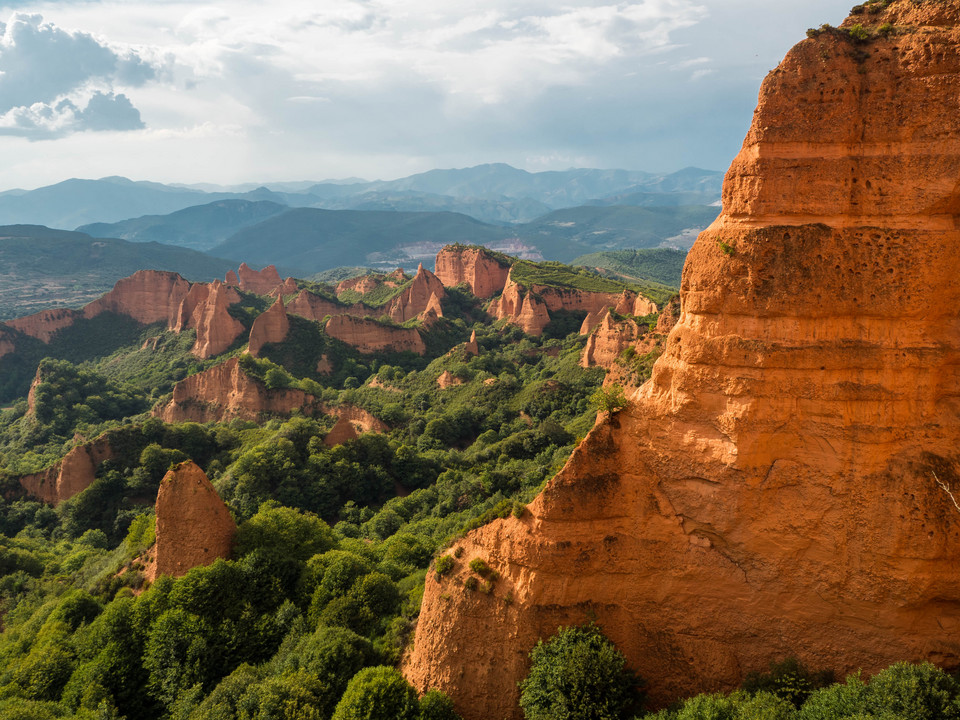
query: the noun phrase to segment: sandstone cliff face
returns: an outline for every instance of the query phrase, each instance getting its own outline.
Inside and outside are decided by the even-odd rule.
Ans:
[[[598,366],[610,369],[621,352],[626,349],[641,335],[641,331],[636,322],[630,318],[625,318],[619,321],[614,319],[608,308],[602,318],[588,338],[581,357],[581,367],[593,367]]]
[[[19,482],[29,495],[44,502],[55,505],[74,496],[92,485],[96,478],[96,472],[101,463],[113,457],[113,452],[106,434],[92,442],[72,448],[63,459],[41,472],[20,477]]]
[[[241,263],[237,273],[238,285],[241,290],[262,295],[267,295],[283,282],[275,266],[269,265],[261,270],[256,272],[245,263]]]
[[[469,356],[479,356],[480,350],[476,335],[476,331],[472,331],[469,341],[465,344],[464,349],[465,353]]]
[[[272,343],[280,343],[286,338],[290,328],[290,323],[281,298],[279,296],[275,303],[266,311],[262,313],[254,320],[249,337],[249,352],[253,357],[257,357],[265,344]]]
[[[170,328],[174,325],[177,312],[183,299],[190,290],[191,284],[176,273],[148,270],[141,270],[129,277],[119,280],[111,291],[83,308],[83,317],[92,318],[104,312],[111,312],[129,317],[143,324],[151,324],[164,321]]]
[[[501,296],[492,301],[488,308],[488,312],[496,319],[506,319],[511,323],[517,325],[525,332],[532,335],[540,335],[550,320],[546,304],[539,298],[513,281],[509,276]]]
[[[487,299],[502,291],[506,283],[509,267],[502,264],[483,249],[451,246],[442,249],[438,254],[436,260],[436,276],[444,286],[451,287],[461,283],[466,283],[477,298]]]
[[[180,577],[194,567],[209,565],[217,559],[230,557],[237,528],[227,508],[202,470],[190,460],[170,470],[161,482],[156,503],[156,531],[155,564],[147,572],[147,580],[152,581],[161,575]]]
[[[194,287],[201,290],[205,296],[192,311],[187,326],[196,329],[197,339],[191,352],[201,358],[206,359],[224,352],[244,333],[245,329],[240,321],[231,316],[228,309],[230,305],[240,302],[240,297],[234,289],[216,280],[208,285],[199,285]]]
[[[420,355],[424,354],[426,349],[419,331],[414,328],[395,328],[367,318],[362,318],[346,315],[338,315],[330,318],[325,327],[327,334],[357,349],[362,353],[373,353],[387,351],[401,352],[410,351]]]
[[[378,287],[378,283],[376,278],[370,275],[366,275],[358,277],[347,279],[340,282],[335,288],[335,292],[338,296],[342,293],[348,291],[354,291],[362,295],[372,291]]]
[[[237,358],[230,359],[205,371],[186,378],[175,385],[172,399],[164,405],[154,408],[152,414],[168,423],[187,422],[221,422],[237,418],[256,421],[271,415],[288,415],[295,409],[302,409],[309,414],[317,403],[316,399],[299,390],[293,389],[282,389],[270,390],[243,371]]]
[[[46,310],[27,316],[7,321],[7,325],[29,336],[40,340],[45,343],[49,343],[55,333],[64,328],[71,326],[78,318],[83,317],[83,312],[71,309],[59,308]]]
[[[450,693],[464,718],[518,717],[516,682],[526,674],[529,648],[562,625],[596,619],[647,682],[655,703],[700,691],[733,687],[748,672],[793,654],[812,667],[869,673],[900,659],[960,666],[960,514],[949,493],[960,491],[960,412],[959,234],[955,222],[960,172],[960,115],[951,110],[960,90],[960,2],[918,4],[899,0],[865,21],[915,24],[859,46],[832,32],[799,43],[763,84],[752,128],[724,183],[724,213],[697,241],[684,269],[680,317],[650,380],[634,394],[630,408],[599,423],[521,519],[498,520],[461,539],[458,571],[439,583],[429,577],[407,675],[422,691],[432,686]],[[459,584],[472,557],[481,557],[502,575],[492,595],[469,593]]]
[[[402,323],[420,316],[429,310],[436,317],[442,317],[441,301],[446,295],[443,285],[436,275],[425,269],[421,263],[411,284],[401,293],[390,301],[385,308],[386,312],[394,321]]]
[[[288,313],[318,322],[322,321],[325,317],[346,314],[354,315],[359,317],[381,315],[383,311],[369,308],[359,303],[347,306],[334,302],[307,290],[302,290],[287,306]]]

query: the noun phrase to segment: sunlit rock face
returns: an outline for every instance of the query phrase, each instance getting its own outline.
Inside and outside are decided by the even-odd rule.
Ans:
[[[764,82],[751,129],[725,180],[722,216],[698,238],[683,272],[680,315],[651,379],[634,393],[627,410],[603,419],[522,517],[496,521],[458,540],[456,570],[439,581],[429,576],[407,675],[421,690],[435,687],[450,693],[464,718],[519,717],[516,682],[526,675],[530,647],[561,625],[596,620],[645,679],[655,704],[700,691],[733,688],[747,673],[792,655],[814,668],[872,672],[900,659],[960,665],[960,482],[960,377],[960,233],[957,222],[960,211],[960,2],[896,1],[880,12],[852,16],[843,27],[862,23],[872,36],[864,43],[830,30],[798,44]],[[468,591],[461,585],[473,557],[481,557],[502,576],[490,595]],[[875,31],[889,21],[893,33]]]

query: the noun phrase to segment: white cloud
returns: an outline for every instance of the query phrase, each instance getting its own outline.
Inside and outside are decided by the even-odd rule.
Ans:
[[[128,130],[143,127],[139,114],[126,95],[113,93],[114,86],[138,87],[155,77],[155,69],[132,50],[111,48],[88,33],[66,31],[43,20],[41,15],[14,13],[7,23],[0,23],[0,131],[4,134],[20,134],[33,139],[57,137],[80,130]]]

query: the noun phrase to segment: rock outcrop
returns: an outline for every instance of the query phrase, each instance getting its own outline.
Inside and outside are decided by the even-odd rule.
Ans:
[[[378,316],[383,314],[383,310],[376,310],[359,303],[352,305],[345,305],[331,300],[306,290],[301,290],[297,296],[287,304],[287,313],[320,323],[325,317],[348,314],[360,317],[369,316]]]
[[[56,332],[71,325],[84,315],[81,311],[63,308],[45,310],[24,317],[6,321],[7,325],[29,336],[40,340],[48,344]]]
[[[357,349],[362,353],[374,353],[387,351],[396,352],[410,351],[419,355],[425,354],[426,348],[418,329],[394,327],[368,318],[360,318],[348,315],[337,315],[329,319],[325,326],[327,334]]]
[[[161,322],[166,323],[170,328],[176,321],[176,317],[181,303],[191,288],[191,283],[176,273],[150,270],[141,270],[126,278],[119,280],[111,291],[84,307],[83,316],[89,319],[97,316],[104,312],[110,312],[132,318],[138,322],[146,325]]]
[[[283,282],[283,283],[275,287],[269,294],[270,297],[282,298],[286,296],[294,295],[298,293],[300,289],[295,279],[291,277],[287,277]]]
[[[449,246],[442,249],[436,257],[436,276],[445,287],[452,287],[465,282],[477,298],[487,299],[502,291],[506,285],[509,266],[502,263],[483,248],[458,246]]]
[[[487,310],[495,319],[503,319],[522,328],[527,334],[540,335],[551,320],[550,313],[559,311],[588,313],[581,328],[581,334],[587,334],[603,316],[606,309],[611,308],[622,314],[643,316],[658,311],[654,302],[627,289],[618,294],[534,284],[528,287],[520,285],[513,277],[511,268],[501,295],[490,303]]]
[[[152,414],[168,423],[187,422],[221,422],[237,418],[256,421],[274,415],[289,415],[295,408],[310,414],[319,407],[319,400],[300,390],[287,388],[271,390],[244,372],[238,359],[234,357],[203,372],[188,377],[174,385],[173,398],[165,404],[154,408]]]
[[[196,330],[197,338],[191,352],[201,358],[206,359],[224,352],[245,332],[244,325],[230,314],[229,307],[234,304],[240,302],[240,295],[231,287],[217,280],[209,284],[198,284],[193,286],[181,304],[177,321],[173,328],[177,333],[189,328]]]
[[[281,343],[287,336],[290,329],[290,322],[283,304],[282,297],[278,297],[275,303],[266,311],[262,313],[254,320],[249,337],[249,353],[254,357],[258,357],[264,345],[271,343]]]
[[[445,389],[456,386],[463,385],[464,381],[460,378],[447,371],[442,372],[437,379],[437,383],[440,389]]]
[[[336,287],[335,292],[338,296],[342,293],[349,291],[353,291],[363,295],[377,288],[379,283],[376,277],[372,275],[365,275],[347,279],[340,282]]]
[[[242,290],[262,295],[268,295],[276,288],[283,283],[275,266],[270,264],[259,271],[251,269],[246,263],[242,263],[239,268],[237,274],[238,281],[237,285]]]
[[[480,350],[476,335],[476,331],[472,331],[470,339],[464,346],[464,352],[469,356],[479,356]]]
[[[521,518],[498,519],[454,543],[458,567],[439,582],[429,577],[406,675],[418,688],[447,691],[466,720],[519,717],[516,683],[527,673],[527,652],[560,625],[596,620],[645,679],[655,704],[700,691],[732,688],[749,672],[794,655],[810,667],[871,673],[899,659],[960,667],[960,511],[953,499],[960,490],[960,285],[960,236],[955,219],[960,205],[960,115],[952,110],[960,89],[960,2],[895,2],[866,7],[844,24],[865,23],[871,38],[859,44],[843,31],[828,31],[798,44],[765,80],[750,133],[725,179],[722,216],[699,237],[684,266],[680,315],[649,381],[632,395],[629,408],[600,422]],[[491,595],[463,590],[467,562],[480,556],[501,575]]]
[[[589,336],[581,356],[581,367],[593,367],[597,366],[610,369],[619,355],[641,336],[641,331],[638,325],[632,318],[626,317],[619,320],[615,319],[608,308],[602,318]]]
[[[444,287],[436,275],[426,269],[420,263],[417,273],[409,286],[387,304],[385,309],[390,318],[397,322],[401,323],[418,317],[429,310],[433,312],[436,317],[442,317],[441,301],[446,295]]]
[[[345,416],[340,416],[330,432],[324,438],[324,444],[328,447],[333,447],[358,438],[359,434],[351,423]]]
[[[16,351],[16,334],[10,329],[1,324],[0,325],[0,359],[5,355],[10,354]]]
[[[20,477],[19,482],[29,495],[44,502],[55,505],[70,498],[88,488],[95,481],[98,468],[105,461],[113,457],[113,451],[106,433],[92,442],[73,447],[63,459],[41,472]]]
[[[150,582],[162,575],[181,577],[194,567],[209,565],[217,559],[230,558],[236,533],[236,525],[230,513],[203,471],[193,461],[186,461],[167,472],[160,485],[156,503],[156,531],[155,562],[146,574]]]
[[[373,432],[376,433],[383,433],[388,432],[390,428],[383,422],[368,411],[352,405],[341,405],[334,407],[323,406],[323,412],[337,417],[349,421],[356,430],[361,433]]]

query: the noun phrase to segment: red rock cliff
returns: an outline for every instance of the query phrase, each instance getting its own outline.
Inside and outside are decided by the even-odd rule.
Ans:
[[[209,565],[217,559],[230,557],[237,528],[229,511],[202,470],[190,460],[170,470],[161,482],[156,503],[156,563],[147,574],[150,581],[161,575],[182,576],[194,567]]]
[[[266,295],[283,283],[275,266],[270,264],[259,271],[254,270],[245,263],[241,263],[237,273],[238,280],[237,284],[241,290],[262,295]]]
[[[85,318],[92,318],[104,312],[111,312],[129,317],[143,324],[166,322],[171,328],[175,323],[180,304],[190,290],[191,283],[175,273],[149,270],[141,270],[129,277],[119,280],[111,291],[84,307],[83,314]]]
[[[265,344],[272,343],[280,343],[286,338],[290,328],[290,323],[283,304],[282,298],[278,298],[275,303],[266,311],[262,313],[254,321],[250,332],[249,345],[249,352],[253,357],[257,357]]]
[[[466,283],[474,295],[482,299],[490,298],[502,291],[506,283],[509,267],[503,264],[484,249],[469,247],[447,246],[440,251],[436,258],[436,276],[444,286],[451,287],[461,283]]]
[[[960,285],[960,232],[954,219],[960,207],[960,116],[954,109],[960,90],[960,4],[896,1],[883,11],[850,19],[875,28],[889,21],[896,31],[860,45],[833,31],[802,41],[764,81],[752,127],[724,182],[724,214],[698,238],[683,272],[680,318],[649,381],[636,392],[628,409],[598,425],[522,517],[495,521],[458,541],[457,570],[439,582],[429,577],[407,675],[422,690],[435,687],[450,693],[465,719],[518,717],[517,690],[531,647],[562,624],[597,620],[647,682],[656,703],[704,690],[732,688],[748,672],[794,654],[810,667],[869,673],[900,659],[960,666],[960,512],[953,500],[960,488]],[[502,575],[492,595],[468,592],[459,584],[472,557],[481,557]]]
[[[92,442],[72,448],[63,459],[41,472],[20,477],[19,482],[28,494],[37,499],[55,505],[70,498],[88,488],[96,480],[96,473],[101,463],[113,457],[113,452],[106,434]]]
[[[446,295],[444,287],[436,275],[425,269],[421,263],[411,284],[401,293],[390,301],[385,308],[387,314],[395,321],[400,323],[416,318],[427,311],[432,310],[435,316],[442,316],[441,301]]]
[[[357,349],[363,353],[373,353],[387,351],[399,352],[410,351],[422,355],[427,351],[418,329],[393,327],[368,318],[360,318],[347,315],[338,315],[330,318],[325,327],[327,334]]]
[[[174,385],[173,398],[165,404],[153,409],[152,414],[169,423],[192,421],[197,422],[221,422],[237,418],[256,421],[271,415],[288,415],[295,409],[301,409],[310,414],[311,407],[318,404],[315,398],[298,389],[279,389],[271,390],[244,372],[238,359],[234,357],[203,372],[188,377]]]

